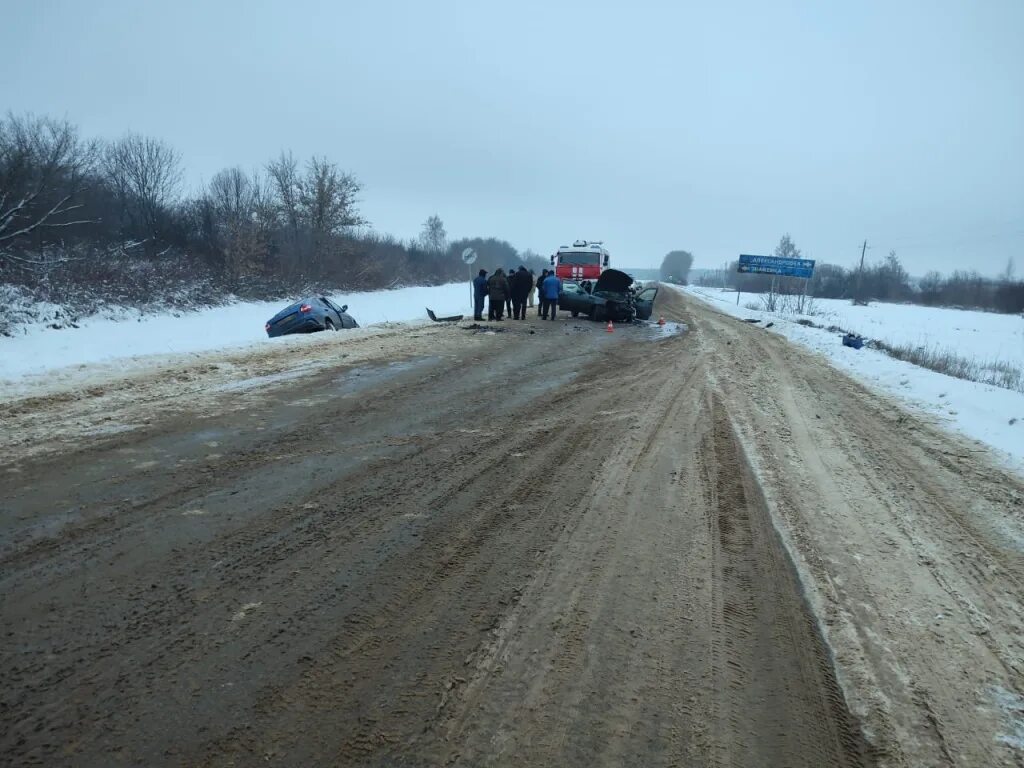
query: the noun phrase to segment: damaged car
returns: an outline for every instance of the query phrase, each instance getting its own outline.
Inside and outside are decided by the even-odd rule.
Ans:
[[[658,287],[637,288],[634,279],[626,273],[615,269],[605,269],[595,283],[591,292],[587,292],[581,285],[573,282],[565,282],[558,303],[559,310],[570,311],[574,318],[582,314],[592,320],[626,323],[636,320],[646,320],[651,317]]]

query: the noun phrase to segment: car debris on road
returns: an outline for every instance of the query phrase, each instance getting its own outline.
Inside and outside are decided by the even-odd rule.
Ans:
[[[441,317],[437,317],[435,313],[430,308],[426,308],[427,315],[433,322],[456,322],[460,321],[464,318],[463,314]]]

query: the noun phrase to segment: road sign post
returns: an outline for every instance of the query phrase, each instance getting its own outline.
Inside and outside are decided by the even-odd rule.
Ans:
[[[471,248],[467,247],[461,254],[462,261],[467,265],[469,272],[469,277],[470,299],[469,305],[473,308],[475,313],[475,295],[473,281],[473,274],[472,265],[477,259],[477,253]]]

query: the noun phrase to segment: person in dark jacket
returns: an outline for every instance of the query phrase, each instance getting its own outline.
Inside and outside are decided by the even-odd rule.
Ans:
[[[488,319],[492,320],[503,321],[502,317],[506,302],[509,296],[509,286],[502,269],[498,268],[488,281],[489,313]]]
[[[526,309],[526,305],[530,291],[533,286],[533,280],[529,273],[524,266],[520,266],[510,280],[510,284],[511,298],[513,310],[513,318],[519,320],[525,320]]]
[[[541,286],[541,305],[542,319],[548,319],[548,311],[550,311],[552,321],[557,320],[558,303],[558,299],[562,289],[561,281],[554,273],[550,273],[544,280]]]
[[[549,274],[549,270],[543,268],[542,273],[536,282],[536,288],[539,298],[537,312],[538,317],[540,317],[542,313],[542,308],[544,305],[542,291],[542,286],[543,282]]]
[[[474,299],[474,321],[483,321],[482,315],[484,306],[484,301],[488,293],[488,283],[486,270],[481,269],[477,277],[473,279]]]

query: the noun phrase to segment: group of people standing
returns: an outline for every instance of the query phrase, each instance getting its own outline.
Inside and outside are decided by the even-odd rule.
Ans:
[[[521,266],[517,269],[510,268],[507,275],[500,267],[489,278],[486,270],[481,269],[473,281],[474,291],[474,320],[483,321],[484,299],[488,300],[488,320],[502,321],[506,308],[511,319],[524,320],[527,308],[535,307],[535,295],[540,294],[538,315],[544,319],[556,320],[558,298],[562,288],[560,279],[553,272],[545,269],[538,278],[533,271]]]

